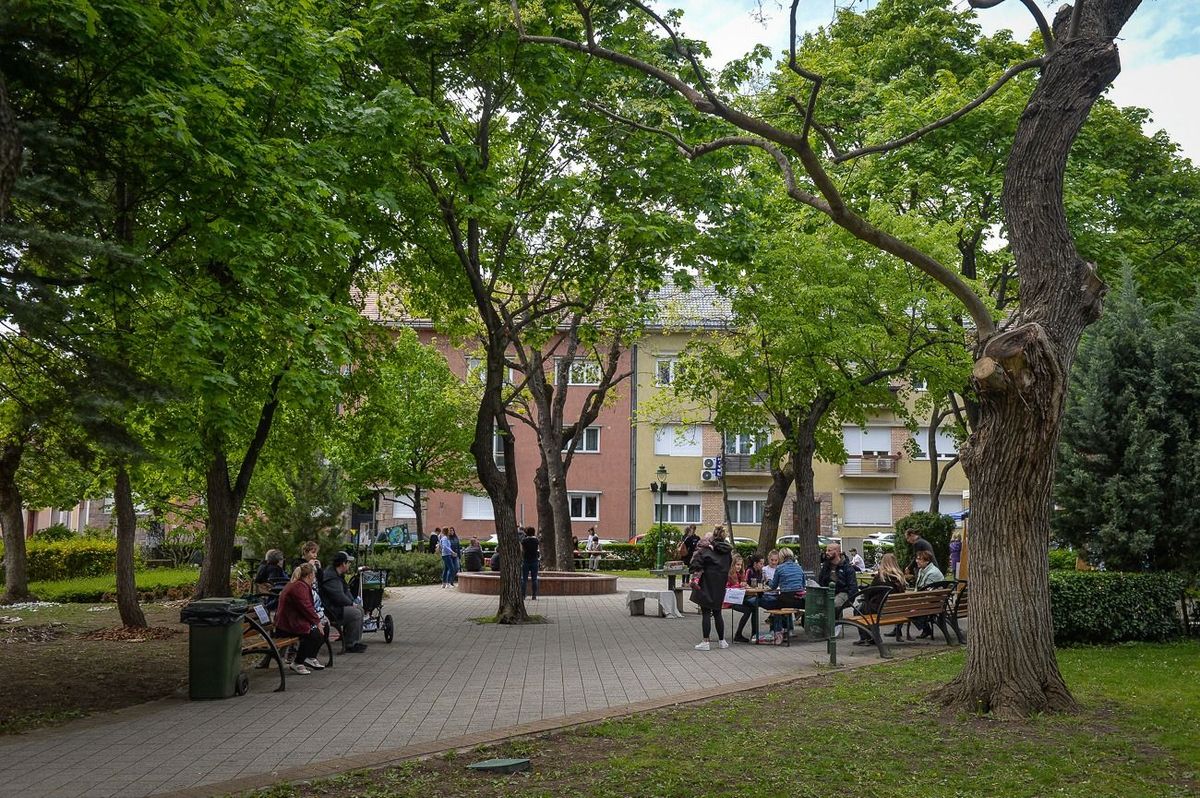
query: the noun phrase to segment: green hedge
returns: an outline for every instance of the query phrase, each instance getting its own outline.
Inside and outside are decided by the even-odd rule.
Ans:
[[[89,537],[76,537],[66,540],[40,540],[35,537],[27,542],[27,574],[30,581],[60,580],[111,574],[115,573],[116,559],[116,541],[112,539]],[[140,556],[135,554],[135,565],[140,566]],[[0,545],[0,555],[4,551]]]
[[[30,589],[41,601],[94,603],[115,600],[115,574],[101,576],[49,581],[35,581],[30,584]],[[155,569],[136,572],[135,581],[141,601],[165,598],[173,599],[190,597],[194,591],[199,572],[197,568]]]
[[[1107,644],[1128,641],[1161,641],[1177,636],[1180,632],[1176,606],[1184,586],[1184,580],[1177,575],[1165,573],[1136,573],[1053,571],[1049,574],[1054,635],[1056,644]]]
[[[371,556],[366,560],[356,564],[389,569],[389,586],[436,584],[440,583],[443,564],[440,556],[435,554],[395,551],[382,551]]]
[[[1049,552],[1049,566],[1051,570],[1075,570],[1076,566],[1077,556],[1075,551],[1071,549],[1062,549],[1052,548]]]

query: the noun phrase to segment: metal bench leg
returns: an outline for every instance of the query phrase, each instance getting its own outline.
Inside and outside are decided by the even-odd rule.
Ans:
[[[870,633],[878,650],[880,657],[884,659],[893,658],[894,655],[889,650],[883,643],[879,625],[875,623],[870,629]]]
[[[952,642],[946,621],[946,614],[937,615],[937,623],[943,635],[946,645],[953,645],[953,640]]]
[[[332,668],[334,663],[334,656],[329,633],[330,628],[327,623],[323,630],[324,646],[327,652],[327,660],[325,664],[327,668]]]
[[[958,621],[957,613],[951,615],[950,620],[951,625],[957,637],[959,644],[965,644],[966,640]]]

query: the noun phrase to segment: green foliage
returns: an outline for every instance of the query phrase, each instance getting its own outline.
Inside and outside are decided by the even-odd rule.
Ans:
[[[103,576],[83,577],[71,579],[31,582],[31,590],[40,600],[66,603],[79,602],[95,603],[115,601],[115,577],[111,574]],[[153,569],[135,572],[135,585],[142,601],[166,598],[172,599],[189,597],[196,584],[199,573],[196,568]]]
[[[603,546],[603,550],[608,556],[600,561],[601,570],[623,570],[646,569],[654,567],[655,552],[641,544],[615,543]],[[665,559],[669,560],[676,558],[672,556]]]
[[[64,540],[41,540],[36,537],[27,542],[27,565],[29,581],[68,579],[78,577],[89,577],[115,573],[116,557],[116,540],[91,537],[74,537]],[[0,547],[0,556],[4,548]]]
[[[58,523],[50,526],[35,533],[35,539],[43,541],[60,541],[72,539],[76,536],[73,530],[64,524]]]
[[[894,552],[901,568],[907,568],[914,555],[904,535],[907,530],[912,529],[929,542],[933,548],[940,569],[945,573],[948,568],[950,539],[955,528],[955,521],[946,515],[924,512],[915,512],[895,522]]]
[[[1180,623],[1176,609],[1184,588],[1183,578],[1172,574],[1143,574],[1087,571],[1073,572],[1053,571],[1050,575],[1051,607],[1056,644],[1108,644],[1129,641],[1160,641],[1176,637],[1180,632]]]
[[[306,461],[277,465],[262,472],[252,497],[252,516],[239,528],[246,550],[261,558],[269,549],[276,548],[284,552],[286,562],[299,555],[301,544],[312,539],[320,545],[320,561],[327,562],[345,543],[345,532],[339,525],[350,496],[338,469],[314,456]]]
[[[1051,570],[1068,570],[1072,571],[1076,569],[1077,554],[1073,549],[1065,548],[1051,548],[1049,552],[1049,566]]]
[[[682,538],[682,530],[677,526],[669,523],[665,524],[654,524],[647,531],[641,541],[643,556],[649,564],[656,564],[657,560],[658,542],[662,539],[663,549],[663,561],[665,562],[678,559],[677,551]]]
[[[357,564],[389,569],[389,586],[436,584],[440,582],[443,564],[440,555],[416,552],[385,551],[373,554],[368,561]]]

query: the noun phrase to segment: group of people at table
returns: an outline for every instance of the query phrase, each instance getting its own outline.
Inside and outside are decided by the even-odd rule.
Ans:
[[[690,573],[691,601],[700,608],[703,640],[694,648],[704,651],[712,649],[711,636],[715,626],[718,648],[729,648],[722,609],[731,609],[742,616],[733,635],[733,642],[775,645],[782,644],[793,623],[792,615],[771,614],[769,634],[759,634],[759,610],[803,608],[809,579],[790,548],[773,549],[765,559],[761,555],[752,554],[745,558],[735,553],[722,526],[701,538],[691,526],[680,548]],[[879,612],[885,591],[860,597],[858,575],[860,568],[843,553],[839,543],[829,543],[825,549],[815,583],[823,587],[833,587],[835,592],[835,611],[839,617],[848,606],[861,616]],[[911,567],[917,590],[944,580],[931,545],[911,530],[906,537],[914,553],[914,562]],[[905,592],[909,586],[894,554],[888,553],[881,558],[871,584],[889,586],[893,593]],[[922,638],[933,637],[932,626],[926,622],[916,622]],[[873,642],[868,634],[860,629],[860,639],[854,645],[868,645]],[[901,630],[898,625],[889,635],[900,638]],[[750,626],[750,638],[744,635],[747,622]]]

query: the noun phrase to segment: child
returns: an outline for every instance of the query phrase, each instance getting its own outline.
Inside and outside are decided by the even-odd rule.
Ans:
[[[773,579],[775,571],[779,564],[780,558],[779,549],[773,549],[768,554],[767,564],[762,568],[762,576],[764,581],[768,583]]]

